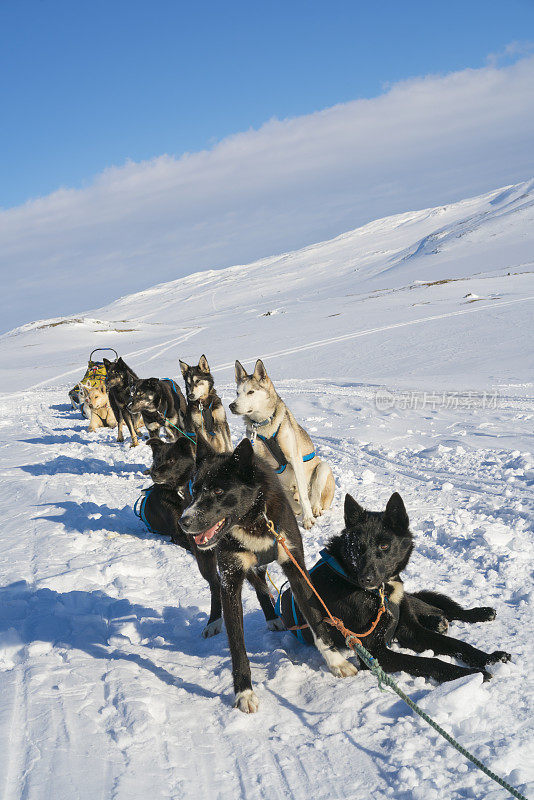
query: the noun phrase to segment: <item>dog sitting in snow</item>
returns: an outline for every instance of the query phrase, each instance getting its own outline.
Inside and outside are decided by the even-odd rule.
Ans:
[[[88,431],[94,431],[101,427],[106,427],[113,428],[118,424],[110,404],[108,394],[104,385],[91,386],[82,383],[81,386],[83,394],[83,413],[89,420]]]
[[[489,607],[465,609],[449,598],[434,591],[424,591],[413,594],[405,593],[399,575],[407,565],[414,545],[404,504],[399,494],[393,493],[384,512],[365,511],[348,493],[345,499],[345,529],[328,543],[318,564],[310,570],[310,579],[332,614],[342,620],[345,626],[356,634],[368,632],[377,618],[385,595],[385,609],[373,631],[362,638],[362,644],[378,661],[385,672],[404,671],[415,676],[429,677],[441,682],[453,680],[480,671],[487,681],[491,676],[486,667],[499,661],[509,661],[510,655],[502,650],[488,654],[468,644],[443,634],[448,628],[449,621],[482,622],[495,619],[495,610]],[[282,592],[277,608],[287,626],[302,641],[312,643],[313,639],[299,610],[294,605],[290,589]],[[418,653],[428,650],[460,659],[467,667],[451,664],[436,658],[421,657],[390,649],[389,644],[393,641]],[[345,640],[335,628],[333,634],[335,643],[342,648]]]
[[[216,452],[231,452],[233,448],[229,429],[224,408],[221,401],[214,388],[214,381],[206,358],[203,354],[199,360],[198,366],[190,366],[180,359],[180,367],[186,385],[187,403],[187,409],[185,418],[186,430],[196,436],[203,436]]]
[[[237,386],[237,399],[229,405],[232,413],[243,416],[245,420],[247,437],[252,441],[258,452],[276,471],[288,496],[301,506],[296,508],[296,513],[302,512],[303,528],[310,529],[316,518],[331,506],[335,490],[334,478],[330,467],[317,456],[314,446],[308,434],[297,422],[291,412],[277,393],[262,361],[258,359],[253,374],[248,374],[239,361],[235,361],[235,375]]]

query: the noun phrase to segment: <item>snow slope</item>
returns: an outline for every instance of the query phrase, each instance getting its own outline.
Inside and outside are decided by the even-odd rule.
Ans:
[[[492,683],[482,685],[477,676],[441,687],[401,674],[398,683],[488,765],[527,794],[534,791],[532,703],[532,513],[534,502],[532,351],[534,188],[526,183],[446,207],[392,217],[299,252],[217,272],[200,273],[68,319],[32,323],[1,337],[2,534],[0,541],[0,796],[7,800],[163,798],[377,798],[422,799],[505,798],[507,793],[483,777],[389,693],[381,693],[369,672],[341,682],[325,672],[318,654],[286,633],[268,633],[254,597],[245,590],[246,639],[261,710],[250,718],[233,711],[228,647],[224,634],[206,641],[199,638],[209,607],[209,596],[188,554],[145,531],[130,509],[144,484],[149,448],[116,444],[113,432],[88,433],[85,422],[68,410],[65,391],[80,376],[92,347],[114,345],[142,375],[176,375],[178,358],[194,359],[204,351],[217,370],[217,383],[226,405],[232,397],[232,361],[264,356],[280,391],[333,468],[338,488],[333,508],[304,538],[310,565],[327,537],[341,528],[344,491],[372,509],[382,508],[393,489],[402,492],[418,543],[405,577],[409,589],[438,586],[465,604],[492,604],[499,614],[493,624],[453,625],[451,633],[487,650],[504,649],[513,653],[512,663],[496,665]],[[234,442],[243,435],[240,420],[230,419]]]

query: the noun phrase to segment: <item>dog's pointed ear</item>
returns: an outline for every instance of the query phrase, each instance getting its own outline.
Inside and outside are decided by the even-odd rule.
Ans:
[[[404,503],[400,495],[396,492],[391,495],[386,507],[383,520],[386,525],[393,530],[398,532],[407,531],[409,527],[409,520]]]
[[[106,368],[107,371],[109,368],[114,362],[111,361],[105,357],[103,357],[103,363]]]
[[[243,380],[247,377],[247,373],[241,363],[237,359],[235,362],[235,379],[237,383]]]
[[[180,367],[182,374],[184,378],[189,368],[189,365],[185,362],[180,359],[179,360]]]
[[[165,443],[158,437],[151,437],[146,441],[146,445],[150,446],[153,452],[155,452],[161,448]]]
[[[201,371],[205,373],[209,373],[210,371],[209,365],[206,357],[203,353],[200,358],[198,363],[198,367]]]
[[[203,436],[197,435],[196,448],[196,464],[197,468],[207,458],[214,455],[215,451]]]
[[[121,366],[125,366],[125,362],[123,360],[121,356],[120,355],[115,363]]]
[[[253,447],[251,442],[248,438],[244,438],[237,446],[234,451],[233,457],[237,464],[240,474],[244,476],[250,476],[253,468]]]
[[[176,441],[173,446],[179,452],[181,456],[190,457],[194,462],[195,456],[195,446],[189,437],[181,436]]]
[[[262,381],[266,380],[268,377],[265,367],[261,359],[259,359],[256,361],[254,373],[253,375],[257,380]]]
[[[345,526],[348,528],[360,522],[365,514],[365,510],[357,503],[351,495],[347,493],[345,496],[344,507],[344,514]]]

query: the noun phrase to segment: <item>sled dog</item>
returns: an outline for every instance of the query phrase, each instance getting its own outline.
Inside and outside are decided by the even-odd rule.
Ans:
[[[448,628],[449,621],[481,622],[495,619],[495,611],[489,607],[465,609],[449,598],[434,591],[423,591],[413,594],[404,592],[400,574],[408,562],[414,545],[407,513],[399,493],[393,493],[384,512],[365,511],[348,493],[345,498],[345,528],[340,534],[333,537],[322,552],[320,561],[310,571],[312,582],[333,615],[339,617],[347,628],[357,634],[368,631],[376,619],[384,596],[386,609],[374,630],[362,639],[363,646],[375,657],[386,672],[404,671],[412,675],[433,678],[441,683],[480,671],[487,681],[491,676],[486,667],[499,661],[508,661],[510,657],[504,650],[488,654],[468,644],[443,634]],[[282,592],[278,608],[286,625],[303,641],[311,642],[309,631],[301,626],[305,621],[298,608],[294,610],[290,589]],[[389,644],[393,641],[418,653],[428,650],[460,659],[467,667],[451,664],[437,658],[421,657],[390,649]],[[343,636],[334,628],[334,640],[339,646],[343,646]]]
[[[154,485],[144,490],[139,515],[153,533],[170,536],[172,542],[190,552],[196,560],[200,573],[210,586],[211,604],[208,622],[202,632],[203,639],[218,634],[222,629],[222,618],[219,576],[217,572],[216,557],[212,551],[200,551],[193,537],[186,534],[180,525],[180,518],[184,509],[191,501],[189,485],[195,466],[194,443],[186,437],[181,436],[174,443],[166,443],[158,437],[151,438],[145,443],[151,447],[153,460],[152,466],[145,472],[152,478]]]
[[[143,422],[147,429],[150,437],[159,437],[161,427],[172,442],[183,435],[186,406],[186,401],[180,388],[170,379],[147,378],[137,380],[130,386],[130,398],[127,404],[128,411],[132,414],[141,414]]]
[[[80,384],[83,394],[83,413],[89,420],[88,431],[94,431],[101,427],[107,427],[114,428],[117,424],[116,418],[110,405],[108,394],[104,385],[93,386]]]
[[[334,644],[330,627],[324,621],[324,612],[316,599],[310,592],[301,574],[280,546],[270,529],[269,520],[285,539],[300,567],[305,570],[302,539],[293,511],[280,483],[271,467],[255,454],[250,441],[245,438],[231,454],[217,454],[203,438],[199,437],[197,444],[197,471],[192,490],[192,502],[181,517],[181,526],[193,539],[200,550],[215,549],[220,576],[223,614],[230,647],[236,707],[247,714],[258,710],[259,701],[252,688],[250,664],[245,648],[241,592],[244,580],[258,581],[258,569],[275,560],[280,564],[309,625],[316,645],[333,674],[342,677],[356,674],[356,668],[339,653]],[[265,593],[263,601],[258,595],[267,618],[272,620],[271,629],[278,629],[282,623],[275,615],[263,576],[261,587]]]
[[[185,423],[187,432],[192,433],[196,436],[200,435],[207,439],[216,452],[228,452],[233,451],[230,432],[223,405],[214,388],[214,381],[206,358],[203,354],[199,360],[198,366],[190,366],[180,359],[180,367],[186,385],[187,407]]]
[[[249,375],[239,361],[235,361],[235,375],[237,386],[237,398],[229,406],[231,413],[245,417],[246,435],[252,441],[258,452],[276,471],[286,492],[300,507],[296,507],[296,513],[301,512],[303,527],[310,530],[316,518],[331,506],[335,489],[334,477],[329,466],[317,456],[312,442],[308,434],[297,422],[291,412],[277,393],[262,361],[258,359],[253,373]]]
[[[126,406],[130,399],[130,388],[139,377],[129,368],[120,356],[116,361],[111,361],[106,358],[103,359],[106,370],[105,384],[108,392],[111,407],[117,422],[117,442],[124,442],[122,430],[123,421],[126,425],[131,435],[131,448],[139,444],[137,434],[142,426],[142,419],[140,414],[132,415]]]

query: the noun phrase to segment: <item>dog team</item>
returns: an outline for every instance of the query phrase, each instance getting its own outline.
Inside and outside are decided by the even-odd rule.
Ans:
[[[278,394],[261,359],[250,375],[238,360],[235,364],[236,398],[229,406],[231,412],[244,418],[246,436],[234,450],[224,408],[216,391],[207,359],[203,354],[195,367],[179,361],[187,396],[171,379],[139,378],[120,356],[114,361],[103,359],[106,368],[105,389],[84,389],[91,431],[101,426],[118,427],[118,442],[123,442],[123,424],[129,429],[132,447],[139,445],[138,434],[143,425],[147,428],[153,461],[148,473],[154,484],[143,492],[139,514],[151,531],[165,535],[192,554],[211,591],[210,615],[202,636],[218,635],[224,622],[230,647],[236,707],[249,714],[258,710],[259,700],[253,689],[243,630],[242,586],[246,579],[253,587],[270,630],[291,630],[300,640],[315,645],[333,674],[342,678],[357,674],[357,667],[340,652],[346,647],[342,635],[325,621],[324,611],[299,570],[307,574],[331,612],[353,631],[366,631],[364,645],[386,672],[403,671],[445,682],[480,671],[489,680],[488,665],[511,658],[501,650],[489,654],[446,635],[449,621],[481,622],[495,619],[495,611],[489,607],[466,609],[437,591],[405,592],[401,576],[415,546],[401,495],[393,492],[384,511],[365,511],[349,493],[344,500],[344,529],[328,541],[319,561],[308,573],[297,515],[307,531],[333,502],[335,485],[331,468],[319,457],[310,438]],[[281,591],[275,608],[266,583],[267,564],[277,561],[289,584]],[[465,667],[430,657],[416,656],[391,648],[392,641],[419,654],[426,650],[460,659]],[[281,534],[293,556],[291,560],[277,539]]]

